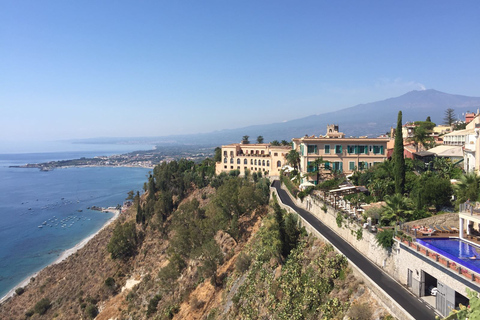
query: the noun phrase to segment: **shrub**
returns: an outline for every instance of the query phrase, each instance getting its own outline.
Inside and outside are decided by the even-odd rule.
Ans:
[[[17,295],[22,295],[24,292],[24,288],[22,287],[20,287],[16,289],[15,292]]]
[[[235,267],[236,271],[240,273],[245,273],[243,272],[247,271],[250,266],[251,262],[251,257],[248,255],[242,252],[243,253],[240,253],[236,260]]]
[[[30,317],[33,316],[34,312],[35,313],[33,309],[29,309],[31,310],[28,310],[25,314],[26,317]]]
[[[372,316],[372,311],[370,307],[367,303],[363,303],[361,304],[353,304],[349,309],[349,315],[352,319],[359,320],[370,320]]]
[[[135,252],[137,245],[137,238],[136,227],[134,222],[129,222],[124,224],[117,224],[114,230],[111,238],[107,248],[113,259],[126,259],[132,256]]]
[[[147,317],[153,314],[157,311],[157,306],[162,297],[160,294],[156,294],[152,299],[150,299],[147,309]]]
[[[390,250],[393,245],[393,237],[394,233],[393,229],[384,229],[384,230],[380,232],[375,236],[377,244],[384,248],[385,249]]]
[[[362,228],[358,228],[360,229],[357,229],[356,234],[356,238],[359,242],[363,237],[363,232]]]
[[[108,277],[105,281],[105,285],[109,288],[114,288],[115,286],[115,281],[112,277]]]
[[[320,208],[326,213],[328,209],[329,208],[325,205],[324,205]]]
[[[343,216],[341,212],[337,212],[336,221],[338,227],[341,228],[342,226],[343,220]]]
[[[85,309],[85,313],[89,318],[94,319],[98,314],[98,309],[95,305],[91,304],[89,304]]]
[[[43,298],[35,304],[34,309],[35,312],[41,315],[45,314],[50,307],[51,307],[51,303],[49,299],[47,298]]]

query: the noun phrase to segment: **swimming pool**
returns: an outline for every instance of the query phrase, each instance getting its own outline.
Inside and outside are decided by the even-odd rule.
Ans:
[[[457,238],[441,238],[427,239],[417,239],[418,243],[448,258],[453,261],[478,273],[480,273],[480,247],[475,246],[461,240]],[[477,259],[470,259],[475,256]]]

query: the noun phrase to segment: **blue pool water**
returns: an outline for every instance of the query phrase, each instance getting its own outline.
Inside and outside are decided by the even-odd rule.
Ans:
[[[471,269],[472,270],[480,273],[480,248],[455,238],[437,238],[435,239],[417,239],[417,242],[434,251],[454,261],[459,264]],[[477,258],[475,260],[469,259],[474,256]]]

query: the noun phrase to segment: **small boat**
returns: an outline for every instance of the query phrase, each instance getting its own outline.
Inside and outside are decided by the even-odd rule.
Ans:
[[[42,228],[43,226],[44,225],[39,225],[38,228]]]

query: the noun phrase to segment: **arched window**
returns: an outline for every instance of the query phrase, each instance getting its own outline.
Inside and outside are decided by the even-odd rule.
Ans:
[[[255,159],[254,164],[257,165],[257,159]]]
[[[269,160],[268,159],[266,165],[269,166],[270,166]]]
[[[230,160],[231,165],[232,164],[234,163],[234,159],[232,157]]]
[[[265,160],[262,161],[262,166],[265,166]]]
[[[241,164],[241,162],[240,158],[237,158],[237,164]]]
[[[244,164],[247,165],[248,163],[247,159],[244,159]]]
[[[277,167],[281,167],[281,161],[279,161],[281,160],[277,161]]]
[[[226,156],[224,159],[224,163],[227,163],[228,162]]]
[[[253,159],[251,159],[251,165],[255,164],[254,163]]]

